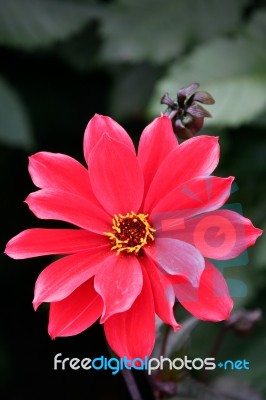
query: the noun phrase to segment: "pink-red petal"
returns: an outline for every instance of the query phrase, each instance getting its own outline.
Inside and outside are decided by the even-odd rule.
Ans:
[[[94,285],[96,290],[102,298],[104,303],[104,308],[101,320],[101,323],[105,322],[111,315],[128,310],[142,290],[143,280],[141,266],[136,256],[119,256],[114,253],[114,254],[107,258],[96,273]]]
[[[99,206],[89,200],[79,196],[56,189],[42,189],[38,191],[30,194],[25,201],[28,205],[31,211],[40,219],[51,219],[64,221],[96,233],[102,233],[110,230],[111,223],[111,217]]]
[[[138,211],[142,201],[144,185],[142,172],[137,158],[128,147],[122,143],[115,140],[106,134],[104,134],[98,143],[91,152],[89,160],[89,171],[93,192],[106,211],[112,215],[120,213],[125,214],[131,211]]]
[[[175,293],[177,298],[183,306],[185,308],[194,316],[201,320],[212,321],[220,321],[228,319],[230,315],[233,306],[233,302],[230,295],[226,281],[220,271],[208,261],[206,259],[206,266],[202,274],[200,281],[199,288],[192,287],[192,285],[188,282],[180,281],[175,283],[174,286]]]
[[[165,273],[161,271],[149,257],[144,257],[141,261],[142,266],[144,267],[148,274],[151,285],[154,300],[155,310],[156,313],[163,322],[172,326],[175,332],[181,327],[176,321],[173,311],[173,307],[175,302],[175,295],[171,281],[167,277]]]
[[[60,189],[77,195],[91,198],[93,195],[91,188],[89,177],[87,169],[74,159],[64,154],[45,152],[39,152],[29,158],[29,172],[34,183],[37,187],[42,188]]]
[[[38,277],[35,285],[33,305],[35,309],[43,302],[53,302],[61,300],[68,296],[80,285],[93,276],[94,276],[98,269],[100,264],[104,261],[108,255],[108,251],[105,246],[104,248],[92,248],[84,252],[74,254],[58,259],[43,270]]]
[[[188,219],[184,220],[183,224],[178,224],[174,225],[174,221],[169,220],[164,222],[164,229],[160,232],[160,236],[170,237],[185,241],[196,247],[204,257],[221,260],[225,260],[235,258],[248,248],[254,244],[258,237],[262,234],[262,230],[254,227],[250,220],[244,217],[236,212],[228,210],[217,210]]]
[[[155,314],[153,296],[150,284],[145,268],[143,268],[143,288],[140,294],[136,299],[130,309],[124,312],[113,315],[104,323],[104,328],[107,341],[110,346],[117,355],[122,358],[122,357],[126,356],[130,359],[139,358],[144,359],[145,356],[150,356],[154,346],[155,340]]]
[[[6,247],[5,252],[7,255],[15,259],[22,259],[53,254],[69,254],[87,250],[92,247],[95,248],[95,247],[107,245],[107,238],[102,235],[98,235],[85,230],[75,229],[54,229],[32,228],[24,231],[12,238],[8,243]]]
[[[169,118],[165,116],[160,116],[162,117],[157,118],[144,129],[140,138],[138,150],[138,158],[144,174],[145,184],[145,192],[147,192],[149,186],[159,166],[169,154],[173,149],[177,147],[178,143],[177,139],[174,133],[172,128],[172,124]]]
[[[199,136],[187,140],[180,145],[176,147],[162,163],[158,169],[151,184],[145,200],[144,211],[149,213],[151,209],[157,203],[158,199],[166,196],[170,192],[178,186],[197,176],[207,176],[211,174],[217,166],[219,159],[219,146],[217,137],[207,136]]]
[[[97,114],[95,114],[88,124],[85,131],[84,138],[84,153],[85,159],[88,164],[89,157],[91,152],[95,146],[101,138],[103,134],[107,133],[111,137],[116,140],[125,144],[135,155],[135,150],[134,145],[130,137],[121,125],[119,125],[116,121],[109,117]]]
[[[99,295],[95,292],[93,284],[93,278],[85,282],[66,298],[60,301],[51,303],[49,317],[48,332],[52,339],[56,337],[72,336],[80,333],[91,326],[100,316],[102,311],[103,305],[102,300]]]
[[[146,254],[168,274],[173,275],[177,275],[188,279],[193,286],[197,287],[203,270],[205,266],[204,259],[198,250],[194,246],[182,241],[170,238],[155,238],[155,245],[144,247]]]
[[[212,176],[206,177],[197,177],[176,188],[158,202],[153,209],[150,215],[155,228],[160,229],[168,223],[172,220],[171,225],[173,226],[175,219],[180,225],[180,220],[188,217],[217,209],[224,205],[230,195],[232,183],[234,179],[233,177],[223,178]]]

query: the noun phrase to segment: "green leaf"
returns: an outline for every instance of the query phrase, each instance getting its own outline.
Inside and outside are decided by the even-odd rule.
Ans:
[[[180,330],[175,333],[172,333],[172,334],[169,338],[168,344],[166,350],[166,356],[172,358],[186,345],[187,345],[191,338],[191,334],[192,332],[200,322],[197,318],[193,317],[190,317],[181,323],[182,327]]]
[[[256,251],[254,255],[254,261],[255,263],[259,268],[266,269],[266,234],[264,233],[256,245]],[[265,233],[266,231],[266,223],[262,228]]]
[[[255,342],[252,347],[251,345],[244,356],[246,359],[250,360],[254,368],[253,372],[250,377],[246,370],[246,374],[242,377],[247,380],[250,380],[254,387],[256,387],[262,394],[266,395],[265,369],[265,358],[266,354],[265,347],[265,336]]]
[[[266,7],[265,7],[258,10],[253,14],[251,19],[248,24],[246,29],[247,33],[253,37],[258,40],[261,40],[265,45],[266,39]]]
[[[266,319],[262,318],[248,335],[244,336],[238,335],[229,329],[217,348],[217,340],[221,333],[221,328],[224,322],[218,323],[202,323],[196,331],[192,335],[190,354],[191,358],[200,357],[202,358],[209,357],[212,352],[213,347],[216,341],[215,359],[216,365],[227,360],[231,360],[234,362],[238,360],[246,360],[249,364],[250,369],[243,368],[239,370],[229,368],[226,370],[218,368],[212,371],[208,372],[209,382],[219,377],[230,377],[249,382],[252,388],[265,396],[266,392],[265,367],[266,351],[265,341]],[[243,308],[250,310],[261,309],[264,317],[266,311],[265,300],[265,284],[259,292],[257,289],[256,297]],[[233,309],[237,310],[236,305]],[[255,272],[253,269],[253,276]]]
[[[177,57],[187,46],[220,34],[234,31],[238,25],[243,7],[247,4],[247,0],[222,1],[218,0],[176,0],[119,0],[107,7],[103,19],[102,31],[105,39],[103,46],[103,58],[111,62],[150,60],[160,63]]]
[[[15,90],[4,80],[0,78],[0,141],[4,144],[17,147],[21,147],[26,149],[31,147],[33,144],[32,133],[30,124],[28,116],[25,108],[21,100]]]
[[[232,400],[232,397],[228,397],[220,394],[215,390],[191,378],[188,378],[183,381],[177,384],[177,395],[173,397],[169,398],[169,400],[225,400]]]
[[[171,397],[169,400],[235,400],[263,400],[262,396],[253,389],[248,382],[244,382],[243,380],[236,380],[228,378],[224,379],[223,386],[221,385],[222,381],[218,385],[218,380],[216,386],[207,386],[190,378],[189,378],[177,385],[177,397]]]
[[[226,359],[239,360],[245,360],[249,362],[250,368],[249,370],[234,370],[234,378],[249,381],[253,387],[257,389],[261,393],[266,394],[265,367],[265,359],[266,355],[265,342],[265,322],[264,322],[260,332],[252,337],[247,339],[243,342],[238,339],[232,340],[232,346],[228,345],[228,341],[225,341],[224,348],[226,345],[226,350],[224,349],[223,358],[220,355],[219,359],[226,360]],[[225,376],[230,372],[228,370]],[[218,355],[216,359],[218,361]]]
[[[66,62],[73,68],[81,72],[90,70],[93,68],[97,68],[99,47],[100,47],[100,39],[97,31],[94,24],[90,24],[84,29],[82,29],[79,33],[60,43],[53,48],[54,52]]]
[[[155,83],[158,78],[159,74],[158,70],[150,65],[146,64],[141,64],[134,66],[127,66],[118,68],[115,74],[115,77],[109,101],[110,106],[109,107],[110,113],[114,118],[121,119],[143,114],[143,110],[145,110]]]
[[[221,394],[228,397],[228,399],[235,400],[263,400],[262,396],[252,387],[251,388],[250,382],[241,379],[228,376],[220,377],[213,382],[212,383],[211,388]]]
[[[189,317],[181,323],[182,328],[176,332],[171,329],[170,333],[168,333],[167,344],[165,350],[165,356],[172,359],[189,341],[193,330],[197,326],[200,321],[194,317]],[[161,354],[161,349],[165,334],[166,325],[161,325],[158,337],[156,341],[155,349],[153,353],[153,357],[159,357]]]
[[[0,44],[8,46],[30,50],[52,44],[57,41],[65,39],[81,30],[85,25],[88,22],[99,15],[99,7],[92,5],[75,4],[74,2],[61,2],[57,0],[9,0],[11,1],[0,0]]]
[[[152,114],[158,114],[158,105],[161,97],[166,91],[175,98],[177,89],[187,85],[192,82],[199,82],[202,90],[209,92],[214,98],[216,103],[209,108],[213,118],[205,119],[205,126],[236,127],[254,120],[266,107],[266,55],[263,47],[252,40],[239,38],[237,39],[219,39],[203,45],[197,48],[189,55],[180,61],[173,64],[165,77],[158,83],[149,108]]]

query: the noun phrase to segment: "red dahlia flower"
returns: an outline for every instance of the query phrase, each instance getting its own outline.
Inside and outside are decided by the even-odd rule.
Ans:
[[[33,304],[35,309],[43,302],[50,302],[50,309],[48,330],[51,337],[75,335],[85,330],[99,318],[103,325],[108,343],[119,356],[142,357],[151,354],[155,339],[155,315],[175,330],[180,328],[172,312],[175,298],[191,313],[201,320],[220,321],[229,317],[233,305],[224,277],[207,258],[226,259],[235,257],[254,243],[262,231],[253,227],[252,222],[235,212],[226,210],[215,211],[225,203],[229,195],[233,177],[221,178],[210,175],[217,165],[220,155],[217,137],[202,136],[193,138],[179,145],[172,129],[171,121],[165,115],[155,119],[142,133],[137,156],[130,138],[122,127],[109,117],[95,115],[86,128],[84,140],[84,152],[88,169],[72,158],[62,154],[41,152],[30,157],[29,171],[34,183],[40,190],[30,194],[26,200],[31,211],[40,219],[56,219],[76,225],[78,229],[27,229],[9,241],[5,253],[14,258],[20,259],[52,254],[66,255],[55,261],[42,271],[36,282]],[[219,246],[221,236],[211,235],[207,241],[204,235],[212,219],[220,232],[231,226],[225,245]]]

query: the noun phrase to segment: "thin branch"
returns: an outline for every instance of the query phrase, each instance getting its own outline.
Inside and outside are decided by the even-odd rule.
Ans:
[[[123,369],[121,371],[122,374],[128,389],[131,396],[132,400],[142,400],[142,398],[136,383],[132,372],[131,370]]]

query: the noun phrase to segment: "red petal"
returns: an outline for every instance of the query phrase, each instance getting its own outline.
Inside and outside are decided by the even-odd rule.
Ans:
[[[93,249],[93,248],[87,251],[75,254],[58,259],[43,270],[38,277],[35,286],[33,305],[35,309],[43,302],[52,302],[62,300],[68,296],[79,286],[91,277],[95,275],[99,266],[105,259],[108,255],[106,248]]]
[[[192,286],[189,282],[183,283],[185,282],[176,283],[174,286],[175,293],[177,298],[184,307],[193,315],[199,319],[210,321],[220,321],[228,319],[230,315],[233,306],[233,302],[229,293],[227,284],[223,276],[219,270],[209,262],[206,259],[206,267],[203,272],[200,281],[199,288],[192,287]]]
[[[180,220],[198,214],[220,208],[227,200],[230,195],[231,187],[234,177],[222,178],[212,176],[207,177],[197,177],[176,188],[156,204],[152,211],[151,216],[154,225],[156,229],[160,228],[165,230],[166,220],[172,227],[176,219],[180,225]]]
[[[106,116],[98,115],[100,114],[95,114],[93,118],[89,122],[86,128],[84,138],[84,155],[88,164],[90,153],[101,138],[104,133],[106,133],[112,138],[124,144],[135,154],[135,150],[134,145],[130,137],[124,129],[115,121],[111,118]]]
[[[217,210],[186,220],[183,225],[179,225],[179,229],[172,224],[172,229],[167,231],[167,227],[165,223],[165,230],[161,234],[164,236],[186,241],[196,247],[202,254],[205,257],[221,260],[225,260],[234,258],[241,254],[246,249],[254,244],[258,237],[262,234],[262,230],[254,227],[250,220],[233,211],[227,210]],[[168,227],[171,226],[169,221]]]
[[[103,305],[102,300],[99,295],[95,291],[93,285],[93,279],[91,279],[79,286],[79,287],[65,299],[60,301],[51,303],[50,307],[48,331],[50,336],[54,339],[55,337],[72,336],[80,333],[92,325],[101,315]]]
[[[38,218],[45,219],[53,219],[67,222],[96,233],[102,233],[110,230],[111,222],[111,217],[101,208],[90,201],[76,195],[56,189],[42,189],[29,195],[25,201],[28,205],[30,209]]]
[[[149,247],[147,246],[144,248],[147,255],[152,258],[154,262],[159,264],[162,269],[168,273],[166,274],[181,276],[189,280],[192,285],[197,287],[199,283],[200,277],[205,266],[204,259],[198,250],[193,246],[185,242],[170,238],[156,238],[155,245]]]
[[[134,256],[119,256],[115,254],[106,259],[97,272],[95,278],[95,290],[99,293],[103,300],[104,304],[104,308],[101,320],[101,323],[105,322],[111,315],[125,311],[129,309],[141,291],[143,282],[142,271],[138,259]]]
[[[218,140],[216,137],[208,136],[198,136],[185,141],[179,146],[171,152],[158,169],[156,174],[151,184],[145,200],[145,212],[150,212],[150,210],[158,200],[166,195],[178,186],[197,176],[207,176],[211,174],[218,164],[219,158],[219,149]]]
[[[46,229],[33,228],[24,231],[11,239],[8,243],[6,247],[5,253],[15,259],[21,259],[45,255],[56,254],[70,254],[86,250],[92,247],[95,247],[107,245],[107,238],[102,235],[98,235],[84,230],[64,229]]]
[[[99,201],[106,210],[112,215],[121,213],[122,214],[132,211],[138,211],[143,197],[143,176],[137,158],[128,147],[121,143],[114,140],[105,134],[94,148],[90,155],[89,162],[89,170],[93,191]]]
[[[35,185],[40,188],[60,189],[78,195],[91,198],[93,195],[91,188],[89,177],[87,169],[74,159],[66,155],[46,152],[41,152],[34,155],[29,158],[29,171]]]
[[[126,356],[130,359],[139,358],[143,359],[145,356],[149,356],[153,350],[155,339],[155,314],[153,297],[152,292],[145,268],[143,268],[143,275],[144,281],[142,291],[128,311],[111,316],[104,324],[105,335],[110,346],[117,355],[122,358],[122,357]]]
[[[169,118],[165,116],[160,116],[162,117],[157,118],[150,124],[145,128],[141,136],[139,143],[138,154],[138,158],[141,166],[144,173],[146,192],[159,166],[169,154],[178,144],[178,142],[172,128],[172,124]]]
[[[176,332],[181,326],[176,322],[173,311],[173,306],[175,302],[175,294],[173,289],[172,284],[168,278],[167,280],[166,274],[161,271],[158,268],[149,257],[144,257],[141,262],[148,274],[152,289],[156,313],[164,323],[171,325]]]

